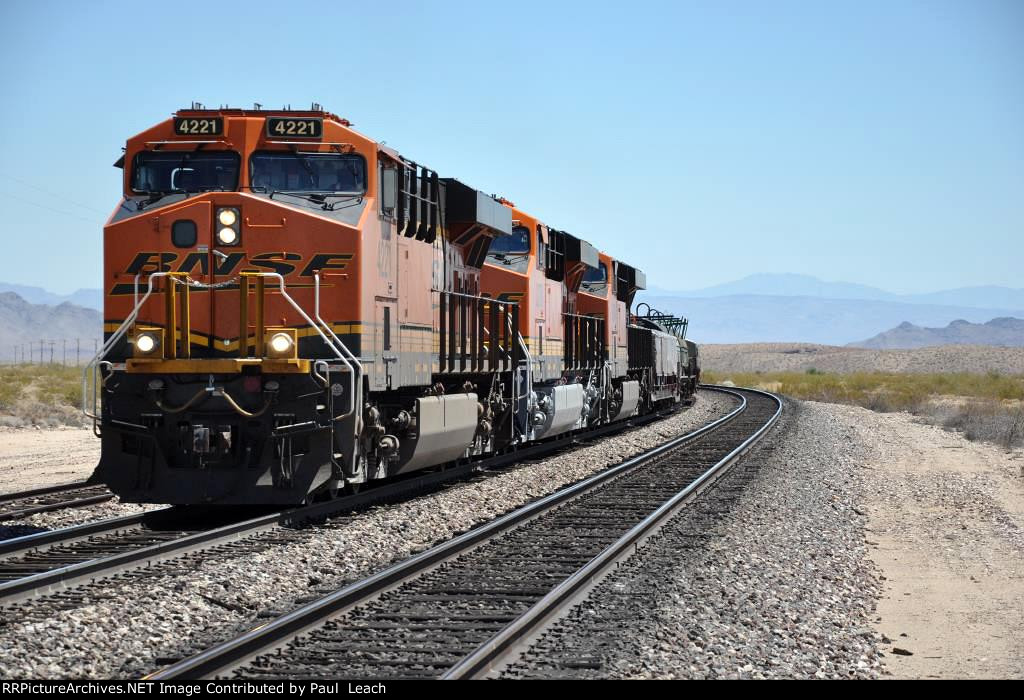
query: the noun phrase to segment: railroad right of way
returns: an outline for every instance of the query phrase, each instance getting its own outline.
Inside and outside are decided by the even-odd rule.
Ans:
[[[7,618],[0,630],[0,672],[25,675],[104,677],[141,674],[230,637],[276,610],[282,611],[468,529],[499,514],[714,419],[734,407],[735,399],[703,391],[695,407],[662,421],[517,468],[460,483],[441,491],[305,530],[302,537],[242,555],[226,545],[217,557],[206,557],[199,563],[186,557],[155,566],[144,587],[111,579],[51,612],[40,600],[18,604],[19,616]]]

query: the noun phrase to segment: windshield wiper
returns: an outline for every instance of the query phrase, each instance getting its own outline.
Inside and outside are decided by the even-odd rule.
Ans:
[[[169,190],[165,191],[147,191],[139,193],[141,194],[148,194],[150,199],[144,200],[140,200],[136,202],[136,209],[139,211],[167,196],[175,194],[184,194],[186,199],[191,193],[182,190]]]
[[[222,192],[229,191],[227,188],[221,185],[212,185],[195,188],[195,190],[185,190],[179,189],[160,191],[148,191],[140,192],[139,194],[149,195],[149,199],[142,201],[137,201],[136,206],[137,210],[141,210],[163,198],[175,194],[182,194],[187,198],[194,194],[212,191],[218,191]]]
[[[319,205],[322,209],[330,211],[335,209],[337,202],[328,202],[327,198],[355,198],[361,201],[363,196],[362,193],[328,191],[302,191],[272,190],[269,196],[272,199],[278,194],[302,198]]]
[[[510,253],[508,254],[495,252],[497,253],[489,253],[488,257],[492,258],[504,265],[509,266],[524,259],[528,258],[529,253]]]

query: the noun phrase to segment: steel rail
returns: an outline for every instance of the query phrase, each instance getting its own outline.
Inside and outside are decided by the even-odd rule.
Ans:
[[[113,499],[115,495],[108,491],[87,495],[77,494],[73,492],[96,492],[103,485],[80,481],[17,492],[0,494],[0,503],[10,506],[22,500],[45,500],[23,507],[14,507],[9,510],[0,510],[0,521],[15,520],[36,514],[69,508],[81,507],[97,504]],[[55,497],[67,492],[68,499],[45,502],[50,497]]]
[[[746,398],[739,392],[720,387],[702,387],[737,397],[741,404],[726,415],[688,434],[674,438],[650,450],[464,533],[277,618],[243,634],[146,676],[146,680],[171,680],[209,677],[226,672],[260,655],[281,647],[295,637],[320,625],[325,619],[339,615],[388,591],[485,542],[604,484],[633,469],[705,436],[740,416],[747,408]]]
[[[90,486],[89,482],[85,481],[77,481],[43,487],[17,492],[0,493],[0,503],[53,494],[68,490],[82,488]]]
[[[106,502],[114,498],[114,494],[108,493],[61,501],[56,503],[42,504],[16,510],[0,512],[0,521],[17,520],[41,513],[73,508],[79,508]]]
[[[782,411],[782,401],[770,394],[756,390],[746,390],[772,397],[779,406],[764,425],[702,475],[662,505],[571,576],[558,585],[517,619],[442,675],[443,680],[479,678],[505,663],[520,647],[522,642],[574,603],[578,593],[591,586],[614,565],[632,554],[630,548],[665,524],[687,504],[708,488],[759,441],[777,421]]]
[[[0,560],[32,551],[40,551],[56,545],[69,544],[91,536],[113,533],[141,525],[150,513],[171,512],[171,507],[131,515],[100,520],[59,529],[31,534],[0,541]]]
[[[661,412],[622,421],[485,458],[471,461],[438,471],[418,474],[353,495],[232,523],[205,531],[64,566],[0,583],[0,605],[7,605],[39,595],[43,595],[223,544],[278,527],[293,527],[305,522],[321,520],[336,514],[409,497],[483,470],[498,470],[526,459],[548,455],[587,439],[606,436],[644,425],[664,417],[669,412]],[[155,517],[175,518],[175,506],[153,511],[0,541],[0,562],[31,552],[82,541],[94,536],[138,529],[144,526],[146,520]],[[186,511],[181,519],[189,518]]]

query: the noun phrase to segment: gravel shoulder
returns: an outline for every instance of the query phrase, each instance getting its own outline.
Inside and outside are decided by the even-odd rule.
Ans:
[[[879,414],[855,407],[828,405],[827,410],[851,432],[857,442],[872,446],[861,497],[869,517],[867,535],[872,557],[884,577],[884,593],[879,602],[877,628],[886,638],[887,670],[896,678],[1024,678],[1024,603],[1024,463],[1024,452],[1011,453],[992,445],[967,441],[961,436],[918,421],[908,414]]]
[[[0,616],[0,677],[31,677],[105,678],[139,675],[250,628],[273,611],[284,611],[474,526],[723,415],[735,405],[731,398],[702,391],[695,406],[666,420],[547,459],[460,483],[441,491],[301,531],[300,539],[256,553],[236,553],[228,546],[209,559],[192,555],[154,568],[140,581],[114,579],[84,590],[82,599],[57,611],[47,608],[47,599],[38,599],[3,610]]]

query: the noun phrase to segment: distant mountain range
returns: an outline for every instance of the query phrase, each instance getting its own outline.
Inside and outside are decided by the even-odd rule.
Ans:
[[[900,303],[994,309],[1024,309],[1024,290],[998,286],[983,286],[967,287],[920,294],[897,294],[873,287],[853,283],[824,281],[812,276],[796,274],[765,274],[751,275],[739,280],[700,289],[685,291],[671,291],[656,287],[649,290],[650,294],[665,297],[698,298],[753,295],[866,300],[896,302]]]
[[[68,364],[74,364],[76,359],[85,362],[93,356],[96,345],[102,338],[102,314],[98,311],[66,302],[54,306],[42,304],[31,304],[14,292],[1,292],[0,297],[0,360],[8,362],[16,358],[39,362],[41,357],[45,362],[54,361],[58,363],[66,360]]]
[[[985,323],[977,324],[961,319],[955,320],[945,327],[939,328],[922,327],[907,322],[864,341],[850,344],[851,347],[879,349],[910,349],[946,345],[983,345],[1017,347],[1024,347],[1024,319],[1004,317],[993,319]]]
[[[687,298],[644,295],[641,299],[658,309],[685,316],[690,320],[688,335],[700,343],[802,342],[830,345],[842,345],[863,340],[907,321],[916,325],[933,327],[944,325],[955,319],[964,319],[976,323],[982,323],[995,317],[1008,316],[1024,317],[1024,311],[1012,309],[985,309],[876,301],[789,296],[741,295],[712,298]]]
[[[906,322],[923,327],[942,327],[957,319],[979,324],[1000,317],[1024,317],[1024,290],[993,286],[968,287],[921,294],[897,294],[861,284],[824,281],[812,276],[795,274],[756,274],[736,281],[695,290],[675,292],[654,287],[639,294],[638,299],[662,310],[683,315],[690,319],[690,335],[699,342],[719,343],[796,342],[841,345],[864,341]]]
[[[45,304],[54,306],[67,302],[102,312],[103,294],[101,289],[80,289],[68,295],[58,295],[40,287],[12,284],[0,282],[0,293],[12,292],[31,304]]]

